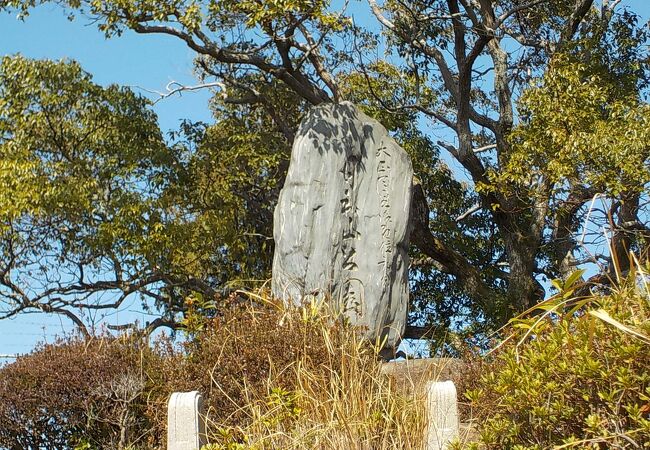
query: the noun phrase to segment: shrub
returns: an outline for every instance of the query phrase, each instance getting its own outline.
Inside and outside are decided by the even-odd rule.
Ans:
[[[556,312],[540,318],[516,321],[511,338],[490,356],[492,361],[484,365],[484,374],[465,393],[480,429],[480,439],[468,447],[496,449],[599,448],[650,448],[650,339],[650,307],[648,293],[635,284],[636,278],[633,274],[629,280],[608,294],[592,295],[585,299],[572,299],[562,294],[543,305],[545,310]],[[560,312],[577,301],[579,307],[576,311]]]
[[[152,356],[150,350],[129,338],[117,339],[104,337],[86,340],[79,338],[69,338],[53,344],[43,345],[31,354],[20,357],[14,363],[3,367],[0,371],[0,447],[15,449],[62,449],[76,446],[80,448],[125,448],[127,444],[145,444],[150,425],[143,413],[145,402],[143,397],[147,382],[142,370],[141,360]]]
[[[355,331],[330,317],[322,306],[314,303],[298,308],[288,308],[270,303],[262,297],[265,307],[248,303],[234,303],[206,325],[195,339],[185,344],[183,360],[175,367],[162,370],[172,385],[167,391],[196,389],[199,385],[207,408],[208,429],[210,449],[289,449],[396,448],[415,449],[421,447],[424,427],[423,405],[416,398],[404,396],[381,371],[381,363],[374,348],[362,340]],[[159,404],[151,411],[163,411]]]
[[[221,308],[213,319],[191,317],[192,331],[180,346],[163,337],[151,347],[134,338],[68,339],[41,348],[0,369],[0,447],[31,449],[43,448],[62,449],[165,448],[167,400],[173,391],[199,390],[204,398],[211,449],[343,448],[414,449],[421,447],[424,430],[423,402],[402,393],[382,371],[375,349],[362,340],[353,329],[328,316],[321,305],[309,304],[302,308],[286,308],[270,303],[263,295],[256,304],[236,298]]]
[[[169,393],[176,391],[199,390],[202,394],[211,418],[227,424],[239,424],[247,416],[239,410],[248,400],[252,393],[266,393],[271,378],[278,387],[293,388],[293,382],[287,369],[295,362],[301,360],[327,362],[336,355],[330,355],[316,324],[312,322],[299,322],[290,319],[291,312],[267,304],[262,306],[240,301],[233,301],[221,309],[216,317],[206,321],[200,332],[182,344],[182,350],[161,361],[164,365],[157,370],[161,375],[160,385]],[[164,410],[156,405],[155,410]]]

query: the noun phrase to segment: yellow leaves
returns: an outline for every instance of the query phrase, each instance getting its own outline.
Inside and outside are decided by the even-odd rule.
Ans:
[[[180,22],[188,31],[193,32],[201,27],[201,25],[203,18],[201,11],[200,4],[193,2],[187,7],[182,15],[179,20]]]
[[[7,168],[4,163],[0,162],[0,185],[4,186],[0,192],[0,222],[8,222],[16,220],[25,211],[34,209],[30,207],[32,203],[29,195],[12,195],[16,190],[16,185],[20,183],[20,176],[14,177],[9,177],[8,174],[12,173],[12,168]]]
[[[253,28],[257,26],[269,26],[271,23],[282,20],[291,21],[296,16],[306,16],[323,24],[328,27],[341,26],[335,15],[328,12],[329,1],[321,0],[218,0],[211,5],[210,10],[224,14],[228,12],[231,14],[243,14],[246,18],[246,24],[249,28]]]

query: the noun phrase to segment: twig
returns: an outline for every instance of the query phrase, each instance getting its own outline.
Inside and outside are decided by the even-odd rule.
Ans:
[[[481,204],[477,203],[471,207],[466,211],[460,215],[455,219],[455,222],[459,222],[463,220],[472,215],[481,209]]]
[[[133,86],[136,88],[146,92],[158,95],[160,97],[154,101],[154,104],[161,100],[186,91],[193,91],[210,88],[218,87],[225,92],[226,88],[225,84],[221,82],[213,82],[187,86],[173,80],[168,83],[165,87],[165,92],[147,89],[140,86]]]

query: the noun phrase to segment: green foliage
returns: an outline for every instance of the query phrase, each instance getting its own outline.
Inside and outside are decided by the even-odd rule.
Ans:
[[[206,315],[213,314],[217,307],[214,301],[206,300],[204,296],[200,293],[196,292],[191,294],[185,299],[184,308],[184,317],[179,323],[180,329],[186,333],[189,337],[195,337],[204,330],[206,325],[205,321]]]
[[[185,247],[175,249],[179,259],[176,263],[195,277],[212,280],[212,285],[243,284],[249,287],[269,277],[272,254],[272,221],[273,211],[288,165],[291,144],[275,124],[262,104],[239,106],[226,105],[216,97],[211,104],[216,122],[212,124],[186,124],[175,137],[179,142],[175,147],[181,152],[183,163],[174,173],[169,189],[164,193],[164,199],[191,219],[183,221]],[[292,129],[297,126],[302,106],[300,100],[281,85],[275,84],[265,94],[274,96],[274,103]]]
[[[649,342],[629,331],[633,330],[641,336],[650,336],[650,304],[647,290],[637,285],[637,277],[631,276],[623,286],[608,294],[596,294],[580,301],[584,308],[572,313],[566,303],[553,314],[540,321],[537,317],[527,319],[528,326],[513,329],[515,338],[504,344],[490,356],[491,361],[485,365],[481,378],[464,396],[470,401],[479,426],[481,448],[510,449],[577,448],[628,448],[632,445],[641,448],[650,441],[650,359]],[[607,315],[591,313],[597,311],[607,311]],[[603,320],[604,316],[616,321]]]
[[[607,75],[567,56],[557,56],[537,87],[529,89],[520,99],[520,111],[525,121],[510,135],[514,149],[504,168],[498,175],[500,190],[509,183],[530,186],[542,176],[560,189],[567,180],[583,183],[598,192],[615,197],[628,190],[642,191],[650,180],[648,168],[650,133],[650,106],[640,101],[636,90],[620,92],[619,80],[607,79]]]
[[[213,125],[185,123],[169,144],[163,140],[149,102],[125,88],[99,86],[74,62],[35,61],[18,56],[4,58],[0,67],[0,225],[0,255],[9,276],[0,289],[1,313],[8,316],[31,307],[47,311],[90,307],[107,308],[102,302],[87,301],[94,292],[113,291],[125,296],[140,293],[145,301],[152,299],[170,320],[185,309],[184,300],[192,291],[207,296],[206,301],[214,300],[215,290],[241,279],[263,280],[268,277],[272,252],[272,210],[284,176],[290,147],[285,136],[277,129],[260,104],[240,109],[215,102],[214,112],[219,121]],[[284,99],[288,123],[295,124],[301,103],[280,88],[273,93]],[[27,279],[34,280],[33,291],[25,292],[20,285]],[[71,276],[55,282],[63,271]],[[49,297],[57,297],[60,301],[53,307]]]
[[[139,25],[149,22],[169,22],[178,25],[180,31],[191,35],[198,32],[204,27],[211,32],[223,33],[224,38],[229,30],[239,34],[242,30],[262,30],[270,35],[277,31],[295,25],[296,19],[300,20],[304,26],[310,27],[310,21],[325,31],[339,31],[349,24],[337,14],[329,10],[330,0],[276,0],[266,1],[244,0],[211,0],[207,2],[192,0],[146,1],[121,0],[111,1],[89,0],[69,0],[57,3],[68,9],[70,20],[79,13],[96,18],[97,27],[108,36],[119,35],[129,28],[138,31]],[[46,0],[2,0],[0,4],[0,8],[5,9],[11,8],[19,11],[19,17],[24,18],[28,16],[30,9],[39,4],[50,3]],[[247,45],[248,37],[242,36],[242,45]]]
[[[147,170],[147,166],[165,161],[164,147],[154,114],[147,109],[147,102],[126,89],[115,86],[104,88],[92,83],[90,76],[75,63],[36,61],[18,57],[3,57],[0,69],[0,159],[3,189],[0,195],[0,220],[5,227],[25,214],[33,214],[37,219],[47,214],[60,220],[85,218],[90,223],[90,212],[94,210],[96,216],[110,216],[117,230],[102,230],[95,239],[100,243],[113,234],[121,236],[127,244],[144,233],[135,233],[126,240],[124,236],[138,225],[132,218],[146,208],[146,198],[137,195],[129,183]]]
[[[212,11],[219,9],[223,10],[222,14],[232,14],[236,15],[240,14],[246,16],[246,25],[250,27],[261,26],[268,26],[275,21],[284,21],[291,24],[293,17],[304,15],[312,16],[318,19],[324,24],[339,25],[335,15],[326,11],[330,2],[329,0],[275,0],[262,2],[253,0],[236,1],[228,0],[222,0],[213,3],[211,6]]]
[[[647,64],[644,60],[644,45],[647,41],[649,31],[637,26],[638,18],[627,10],[612,18],[612,23],[603,25],[599,20],[588,21],[582,37],[554,54],[542,76],[533,80],[518,101],[518,108],[522,122],[508,135],[513,147],[502,167],[492,172],[493,188],[499,190],[520,189],[525,186],[534,191],[543,182],[554,187],[552,194],[561,195],[570,186],[580,185],[588,187],[591,191],[616,198],[625,192],[643,192],[650,179],[648,168],[650,107],[643,99],[642,92],[648,81]]]
[[[383,123],[411,156],[431,211],[431,228],[422,232],[440,244],[426,256],[412,248],[412,321],[434,327],[438,338],[450,332],[483,336],[544,296],[543,281],[569,273],[582,250],[576,241],[589,200],[599,193],[612,199],[612,208],[600,217],[616,225],[617,251],[643,247],[648,240],[642,212],[648,185],[649,109],[644,97],[648,87],[647,33],[635,14],[611,1],[592,8],[589,2],[502,2],[385,1],[372,10],[382,28],[355,26],[349,11],[330,1],[140,0],[0,0],[0,10],[16,11],[24,18],[35,5],[57,3],[71,15],[88,16],[108,37],[128,31],[177,37],[196,53],[197,74],[220,88],[212,103],[215,124],[186,124],[166,142],[161,139],[147,102],[125,90],[95,86],[88,77],[69,73],[63,77],[86,80],[61,86],[62,108],[55,109],[56,87],[46,80],[64,69],[24,71],[7,85],[2,108],[18,111],[8,96],[20,90],[33,101],[31,120],[42,120],[36,130],[49,124],[37,112],[44,107],[66,125],[51,135],[41,131],[29,141],[30,125],[16,112],[0,134],[8,159],[0,162],[7,193],[0,193],[4,260],[12,263],[10,281],[0,291],[11,315],[29,308],[60,312],[81,304],[72,294],[83,291],[84,301],[108,289],[122,298],[137,292],[161,308],[169,324],[178,319],[191,292],[200,292],[211,306],[225,286],[256,283],[270,276],[272,210],[285,174],[292,137],[305,107],[322,102],[352,100]],[[62,159],[67,147],[90,140],[100,113],[89,97],[106,96],[111,129],[99,127],[92,151],[72,153],[72,161],[53,164],[48,154]],[[18,290],[26,281],[49,279],[55,259],[63,259],[56,272],[71,272],[78,283],[52,289],[51,283],[33,297]],[[119,120],[111,108],[131,102],[133,121]],[[113,155],[99,149],[110,132]],[[42,237],[51,251],[45,260],[39,252]],[[29,251],[15,259],[16,242]],[[59,142],[46,154],[32,150]],[[195,307],[194,313],[214,314],[214,309]],[[62,297],[64,303],[52,305],[47,299]],[[449,158],[440,157],[438,145],[448,151]],[[441,123],[453,134],[437,131]]]
[[[74,62],[35,61],[17,56],[3,58],[0,69],[0,182],[3,187],[0,197],[0,253],[6,277],[0,290],[3,315],[29,308],[49,308],[44,291],[61,296],[59,307],[87,302],[89,296],[75,296],[74,292],[109,290],[136,291],[127,285],[136,278],[145,285],[154,268],[167,266],[168,250],[176,242],[174,210],[164,210],[159,199],[168,186],[169,173],[176,167],[177,160],[172,150],[165,144],[149,102],[128,89],[115,86],[100,87]],[[17,287],[26,279],[37,280],[29,292]],[[44,280],[59,280],[62,272],[70,273],[69,281],[48,283]]]
[[[76,63],[33,61],[18,57],[5,59],[4,97],[17,99],[6,103],[4,155],[1,162],[12,166],[3,172],[9,189],[5,190],[6,260],[10,260],[18,241],[31,250],[17,258],[13,273],[17,278],[30,272],[34,278],[47,278],[47,274],[67,270],[79,277],[91,275],[103,278],[98,284],[80,278],[73,292],[115,289],[127,295],[141,291],[144,301],[152,297],[165,315],[192,332],[199,331],[200,315],[213,315],[219,306],[214,291],[223,287],[261,283],[271,275],[273,209],[286,172],[291,142],[268,110],[281,111],[284,127],[295,131],[306,104],[283,84],[276,82],[259,89],[266,101],[244,105],[230,105],[217,96],[211,104],[216,124],[186,123],[164,143],[147,102],[125,89],[98,87]],[[435,222],[436,232],[447,233],[455,229],[450,216],[457,215],[473,201],[465,186],[454,181],[450,170],[439,159],[437,148],[417,129],[415,113],[390,114],[381,109],[359,73],[342,78],[343,92],[363,105],[367,112],[381,120],[410,154],[440,219]],[[420,317],[424,310],[444,334],[449,318],[468,305],[446,300],[462,294],[449,276],[442,276],[451,287],[442,291],[432,285],[440,283],[440,275],[426,274],[418,285],[413,317]],[[8,294],[6,312],[10,313],[26,308],[48,308],[49,297],[38,295],[36,301],[16,304]],[[476,259],[491,257],[459,229],[454,236],[468,252],[478,251]],[[388,65],[380,67],[382,83],[394,83],[396,88],[381,92],[399,92],[401,75]],[[50,295],[66,295],[74,281],[53,290]],[[47,249],[58,258],[56,265],[42,257]],[[228,96],[245,96],[246,90],[232,88]],[[139,110],[122,105],[111,106],[110,102],[132,102]],[[53,136],[48,133],[50,123],[62,130]],[[112,109],[126,111],[123,116],[111,118]],[[199,302],[185,302],[196,295],[204,299]],[[469,220],[470,228],[482,223],[478,220]],[[104,105],[105,111],[96,111],[96,104]],[[83,304],[71,300],[67,307]],[[28,126],[38,119],[39,127]],[[19,106],[19,99],[30,106]],[[465,311],[475,316],[482,312]],[[40,228],[31,227],[40,220]]]
[[[0,179],[3,187],[0,197],[0,248],[6,270],[25,270],[48,279],[48,270],[53,269],[47,258],[52,256],[62,267],[67,263],[99,267],[103,259],[111,259],[120,268],[118,277],[140,272],[144,266],[159,264],[167,243],[161,211],[156,210],[155,199],[165,185],[165,171],[174,158],[165,145],[148,102],[127,89],[114,86],[100,87],[74,62],[35,61],[16,56],[3,58],[0,68]],[[10,303],[12,299],[29,306],[28,299],[8,296]]]
[[[300,402],[300,391],[293,391],[291,392],[279,387],[272,387],[265,405],[273,412],[265,421],[265,426],[272,428],[277,427],[281,424],[286,424],[283,426],[291,426],[291,423],[299,419],[303,409],[299,406]]]

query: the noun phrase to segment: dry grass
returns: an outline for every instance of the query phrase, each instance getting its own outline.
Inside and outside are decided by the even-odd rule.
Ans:
[[[283,367],[271,366],[264,390],[254,389],[243,383],[245,402],[236,406],[235,416],[246,419],[235,425],[227,418],[219,417],[218,411],[208,411],[208,435],[211,449],[423,449],[425,422],[424,402],[419,389],[405,391],[389,376],[384,373],[376,350],[349,327],[338,325],[322,304],[312,303],[300,308],[278,308],[279,332],[301,334],[307,329],[318,334],[304,344],[323,345],[325,352],[317,352],[319,359],[312,358],[314,352],[307,348],[298,353],[299,357]],[[424,383],[424,379],[409,381],[413,385]],[[247,313],[254,316],[257,312],[251,307]]]
[[[423,449],[426,421],[422,387],[438,369],[386,371],[375,347],[363,339],[359,331],[343,323],[320,302],[289,308],[270,302],[266,295],[240,295],[220,307],[214,318],[197,317],[192,322],[200,332],[189,330],[188,339],[180,346],[163,337],[152,347],[135,335],[121,338],[71,339],[41,349],[0,370],[0,419],[0,448],[65,448],[83,444],[88,448],[116,448],[118,442],[133,449],[165,449],[167,403],[170,393],[197,390],[204,396],[210,449]]]

